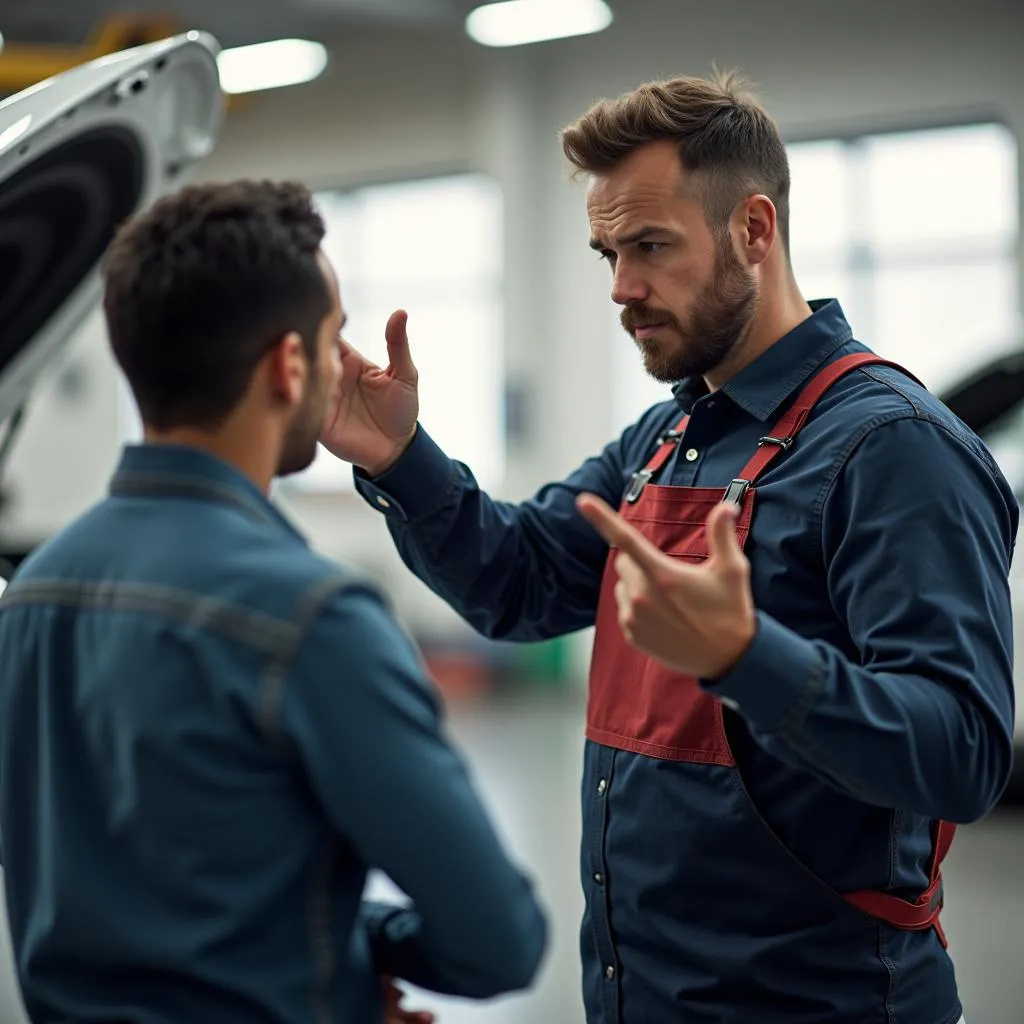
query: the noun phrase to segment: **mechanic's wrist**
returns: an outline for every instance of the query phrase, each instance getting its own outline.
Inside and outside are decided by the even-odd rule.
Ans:
[[[711,672],[704,674],[703,679],[712,685],[730,675],[748,653],[756,638],[757,632],[757,622],[756,615],[752,615],[737,632],[736,636],[724,647],[721,659]]]
[[[400,440],[384,460],[373,465],[363,467],[364,472],[369,479],[375,479],[385,474],[397,464],[410,446],[416,435],[418,425],[416,425],[408,435]]]

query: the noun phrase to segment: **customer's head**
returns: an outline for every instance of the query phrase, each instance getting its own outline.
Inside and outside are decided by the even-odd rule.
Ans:
[[[133,392],[147,434],[157,436],[190,430],[211,435],[246,424],[274,424],[279,451],[277,474],[297,473],[310,463],[340,376],[337,341],[343,318],[335,274],[320,247],[325,228],[308,189],[297,183],[241,180],[228,183],[192,185],[160,200],[121,227],[109,249],[104,263],[104,308],[112,350]]]
[[[612,298],[623,307],[620,319],[642,350],[649,373],[665,381],[710,371],[724,361],[742,338],[758,306],[764,284],[763,267],[788,263],[789,173],[787,155],[776,124],[748,92],[748,84],[734,72],[710,78],[682,77],[646,84],[618,98],[597,103],[562,133],[563,150],[576,169],[590,176],[588,203],[592,245],[610,263],[614,277]]]

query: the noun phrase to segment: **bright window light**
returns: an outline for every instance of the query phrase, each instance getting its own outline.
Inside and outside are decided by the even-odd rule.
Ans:
[[[469,14],[466,21],[466,33],[479,44],[495,47],[515,46],[548,40],[595,33],[604,30],[612,22],[612,12],[604,0],[504,0],[479,6]]]
[[[317,78],[326,66],[328,58],[326,48],[320,43],[298,39],[281,39],[223,50],[217,58],[222,90],[230,95],[301,84]]]

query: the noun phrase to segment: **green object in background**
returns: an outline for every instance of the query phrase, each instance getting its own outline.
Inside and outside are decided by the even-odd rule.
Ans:
[[[570,683],[570,661],[567,637],[559,637],[550,640],[516,645],[512,662],[513,670],[521,683],[553,689],[567,688]]]

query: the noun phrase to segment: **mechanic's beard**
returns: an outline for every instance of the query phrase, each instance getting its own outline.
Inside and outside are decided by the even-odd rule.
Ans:
[[[668,312],[639,305],[625,307],[620,316],[623,327],[632,335],[638,326],[659,323],[667,324],[659,337],[638,340],[647,373],[661,382],[672,383],[691,376],[706,375],[724,363],[743,340],[757,307],[758,292],[756,279],[741,264],[727,242],[717,246],[715,270],[712,279],[697,298],[686,324]]]
[[[314,386],[307,395],[294,417],[284,441],[275,476],[282,477],[296,474],[308,468],[314,461],[326,414],[326,406],[325,395],[321,393],[322,389],[314,381]]]

